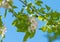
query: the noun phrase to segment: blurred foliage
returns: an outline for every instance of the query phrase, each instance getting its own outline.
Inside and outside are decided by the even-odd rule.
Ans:
[[[2,31],[3,27],[2,16],[0,14],[0,42],[4,42],[2,41],[5,37],[5,35],[3,34],[3,30]],[[3,36],[2,38],[2,33],[3,35]],[[5,31],[4,30],[4,32],[5,32]]]
[[[35,3],[36,5],[41,6],[41,4],[44,2],[37,0],[39,1],[36,0]]]
[[[1,19],[2,17],[1,15],[0,18],[0,28],[2,28],[3,24]]]
[[[15,25],[17,28],[18,33],[19,32],[23,32],[27,31],[28,27],[30,24],[29,19],[28,21],[28,16],[24,14],[19,14],[18,12],[17,17],[13,22],[12,25]]]
[[[0,5],[2,2],[2,0],[0,0]]]
[[[21,10],[17,13],[13,10],[19,7],[16,7],[18,6],[13,5],[13,1],[9,1],[8,4],[12,7],[10,8],[4,7],[5,9],[4,17],[8,16],[7,15],[7,12],[11,12],[13,17],[15,17],[15,19],[16,20],[12,21],[12,25],[16,27],[17,28],[17,32],[24,32],[25,34],[23,41],[24,42],[26,42],[28,38],[33,38],[36,32],[36,29],[34,32],[30,32],[29,33],[28,28],[31,24],[31,22],[29,20],[29,15],[33,15],[34,13],[34,17],[37,18],[39,19],[37,20],[46,21],[46,25],[41,27],[41,28],[38,29],[44,31],[42,32],[47,32],[48,34],[47,38],[48,37],[49,38],[49,42],[51,42],[56,39],[57,39],[58,36],[60,36],[60,13],[52,10],[49,6],[44,4],[42,1],[43,0],[34,0],[34,3],[30,2],[27,2],[27,0],[18,0],[22,3],[23,3]],[[3,25],[1,24],[3,24],[1,19],[1,15],[0,18],[0,29]],[[51,33],[55,34],[52,36],[51,35],[50,37]],[[2,0],[0,0],[0,5],[2,2]],[[46,7],[41,6],[44,5]],[[25,11],[26,11],[26,12],[25,13]],[[47,12],[46,13],[46,11],[47,11]],[[0,33],[1,33],[1,32],[0,31]]]

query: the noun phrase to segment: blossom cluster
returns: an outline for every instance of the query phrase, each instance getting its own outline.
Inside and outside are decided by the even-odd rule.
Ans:
[[[32,31],[33,33],[35,29],[36,30],[38,24],[35,17],[34,16],[30,16],[29,19],[29,20],[31,23],[32,24],[28,27],[28,31],[31,32]]]
[[[13,0],[3,0],[1,1],[0,2],[0,7],[8,8],[12,8],[11,7],[8,2]]]
[[[6,27],[4,25],[1,29],[0,27],[0,36],[3,38],[6,32]]]

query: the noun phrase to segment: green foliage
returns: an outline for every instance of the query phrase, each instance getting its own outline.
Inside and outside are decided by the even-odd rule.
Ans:
[[[12,0],[8,1],[9,5],[12,6],[13,3]]]
[[[3,24],[1,19],[2,17],[1,15],[0,18],[0,28],[2,28]]]
[[[17,6],[13,5],[13,3],[14,2],[10,1],[7,3],[12,7],[10,8],[5,8],[4,18],[5,16],[6,18],[7,12],[11,12],[14,17],[15,15],[15,19],[12,23],[12,25],[16,27],[17,28],[17,32],[24,32],[25,34],[23,41],[23,42],[27,42],[25,41],[29,38],[33,38],[36,32],[36,29],[34,32],[30,32],[29,33],[28,28],[31,24],[31,22],[29,20],[29,15],[34,14],[36,19],[37,18],[39,19],[37,20],[46,21],[46,25],[41,27],[41,28],[38,29],[41,30],[44,32],[50,33],[48,34],[54,33],[54,36],[47,37],[53,40],[55,40],[59,35],[60,37],[60,13],[55,11],[52,11],[50,7],[46,5],[43,5],[46,7],[42,7],[43,2],[40,0],[35,0],[35,2],[34,3],[30,2],[27,2],[27,0],[22,0],[24,1],[20,0],[24,5],[24,8],[23,5],[21,9],[17,14],[14,10],[15,8],[19,8]],[[0,18],[0,29],[3,25],[1,24],[3,24],[1,19],[1,15]],[[0,0],[0,4],[2,1],[3,0]],[[44,11],[47,10],[47,13]],[[25,10],[26,12],[27,13],[24,12]],[[37,17],[35,16],[38,15]],[[1,35],[1,30],[0,33]],[[49,41],[51,42],[51,40]],[[36,5],[37,5],[37,6],[36,7]]]
[[[0,5],[2,2],[2,0],[0,0]]]
[[[28,30],[25,34],[23,41],[23,42],[27,41],[28,38],[30,38],[34,37],[36,31],[32,32],[28,32]]]
[[[35,7],[31,2],[29,3],[28,3],[25,9],[26,9],[27,13],[32,14],[34,14]]]
[[[46,5],[45,5],[47,10],[49,11],[50,9],[50,7]]]
[[[13,22],[12,25],[15,25],[17,27],[17,31],[20,32],[26,32],[28,28],[28,27],[30,24],[29,19],[28,21],[28,16],[26,14],[22,15],[24,14],[20,14],[18,13],[16,18]]]
[[[1,39],[0,42],[3,42]]]
[[[30,38],[33,38],[36,32],[36,29],[35,31],[30,33]]]
[[[7,9],[5,9],[5,12],[4,17],[6,17],[7,13]]]
[[[48,28],[48,33],[52,33],[52,29],[50,28]]]
[[[40,1],[35,1],[35,2],[38,6],[42,6],[40,5],[44,2]]]
[[[47,29],[44,25],[41,29],[40,27],[39,30],[43,30],[41,31],[46,32]]]
[[[42,7],[42,8],[39,9],[39,13],[40,11],[43,15],[45,12],[44,10],[46,9]]]
[[[25,34],[23,42],[24,42],[29,38],[30,34],[29,32],[25,32],[27,33]]]

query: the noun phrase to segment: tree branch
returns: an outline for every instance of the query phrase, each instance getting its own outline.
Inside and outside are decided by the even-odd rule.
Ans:
[[[26,6],[28,5],[22,1],[22,0],[19,1],[24,4]],[[31,7],[30,7],[31,9],[33,8]],[[36,13],[39,14],[41,13]],[[41,15],[43,16],[42,13]],[[35,10],[37,10],[36,8]]]
[[[25,4],[22,0],[19,1],[21,2],[26,6],[27,6],[26,2]]]
[[[43,16],[45,15],[38,13],[36,15],[37,18],[39,15],[39,14],[45,18],[47,18]],[[28,5],[22,1],[22,0],[19,1],[24,4],[26,6]],[[31,9],[33,8],[31,7],[30,7]],[[35,10],[37,10],[36,8]]]

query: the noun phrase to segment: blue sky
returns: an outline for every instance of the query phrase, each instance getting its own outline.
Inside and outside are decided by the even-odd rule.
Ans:
[[[4,24],[6,25],[7,29],[6,36],[3,41],[4,42],[22,42],[23,41],[24,33],[18,32],[16,32],[16,27],[13,27],[11,24],[14,19],[13,17],[12,19],[12,14],[11,13],[7,13],[7,17],[2,19]],[[43,35],[45,35],[47,34],[39,30],[37,30],[35,35],[32,39],[28,39],[28,41],[26,42],[48,42],[48,39]],[[43,0],[44,4],[46,4],[52,8],[52,9],[57,11],[60,12],[60,0]],[[18,9],[15,9],[16,13],[17,12],[21,9],[22,5],[21,6],[22,2],[21,4],[18,0],[12,0],[14,1],[14,5],[18,6]],[[45,22],[39,21],[38,19],[38,28],[39,28],[44,25],[45,25]],[[0,8],[0,13],[1,11],[0,15],[1,13],[3,16],[4,12],[4,9],[2,8]],[[60,42],[60,40],[56,40],[53,42]],[[33,0],[29,0],[31,1]]]

